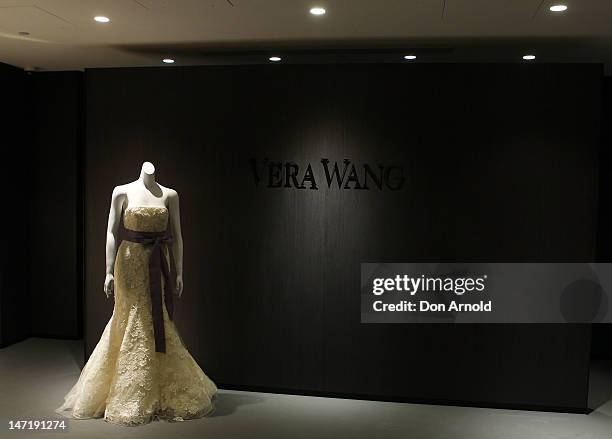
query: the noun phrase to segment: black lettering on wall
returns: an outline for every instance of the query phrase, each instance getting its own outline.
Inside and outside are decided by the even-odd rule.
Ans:
[[[366,163],[360,164],[344,158],[341,164],[334,160],[333,165],[328,158],[322,158],[319,162],[329,189],[335,188],[349,190],[369,190],[374,187],[381,191],[385,188],[394,191],[402,189],[405,181],[403,166],[396,165],[386,167],[382,164],[378,164],[378,172],[374,171],[372,166]],[[270,161],[266,158],[260,162],[255,158],[250,158],[249,163],[256,187],[258,187],[262,177],[267,173],[268,182],[266,187],[270,188],[305,189],[318,190],[317,175],[314,170],[312,164],[308,162],[304,165],[291,161]],[[305,169],[302,174],[301,169]]]
[[[392,166],[387,169],[385,175],[385,184],[389,189],[394,191],[398,190],[402,188],[405,180],[403,173],[403,168],[398,166]],[[392,174],[396,174],[394,178]]]
[[[309,163],[306,170],[304,177],[302,181],[302,185],[305,189],[305,183],[307,180],[310,184],[310,189],[314,190],[318,190],[318,188],[316,182],[311,165]]]
[[[382,183],[384,168],[382,165],[377,166],[379,167],[380,174],[376,175],[368,164],[364,164],[364,183],[363,188],[369,191],[368,180],[368,174],[374,182],[374,183],[379,190],[382,190]]]
[[[335,178],[337,180],[337,184],[339,189],[342,187],[342,183],[344,179],[346,172],[347,167],[350,162],[348,159],[343,160],[345,165],[341,179],[338,167],[336,161],[334,164],[333,171],[331,175],[330,174],[328,166],[329,162],[329,159],[324,158],[320,160],[323,165],[328,186],[331,187],[332,182]]]
[[[269,176],[268,187],[273,188],[280,188],[282,185],[282,175],[281,177],[282,167],[283,167],[281,162],[271,162],[268,166],[269,172]]]
[[[359,183],[357,172],[355,168],[354,164],[352,164],[350,169],[351,169],[345,185],[343,189],[351,189],[349,185],[351,183],[355,184],[354,185],[353,189],[362,189],[362,187]]]

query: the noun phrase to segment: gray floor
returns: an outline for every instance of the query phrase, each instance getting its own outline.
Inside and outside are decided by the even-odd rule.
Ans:
[[[492,439],[497,438],[543,439],[554,438],[612,438],[612,402],[609,391],[600,386],[593,394],[599,407],[589,415],[568,414],[378,402],[231,391],[221,390],[216,412],[212,417],[178,423],[156,422],[140,427],[121,427],[98,420],[69,420],[69,431],[57,433],[8,431],[7,420],[64,418],[52,412],[79,375],[79,364],[82,360],[82,344],[78,342],[32,338],[0,350],[0,438],[117,438],[243,438],[255,439],[296,438],[425,438],[429,439],[446,438]],[[611,365],[600,364],[592,375],[593,385],[610,377]]]

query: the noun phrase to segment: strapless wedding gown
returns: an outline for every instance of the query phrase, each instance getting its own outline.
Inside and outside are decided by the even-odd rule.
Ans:
[[[217,392],[217,386],[201,369],[186,348],[162,300],[165,335],[165,352],[156,352],[149,284],[148,263],[152,245],[123,240],[118,248],[114,269],[114,309],[98,343],[84,367],[77,381],[65,397],[65,402],[54,411],[67,417],[75,419],[102,418],[109,422],[125,425],[143,425],[155,419],[178,421],[206,416],[214,410],[213,401]],[[123,222],[126,229],[147,232],[160,232],[167,229],[169,212],[165,207],[130,207],[124,211]],[[164,255],[168,261],[168,247],[164,245]],[[166,285],[162,277],[162,289]]]

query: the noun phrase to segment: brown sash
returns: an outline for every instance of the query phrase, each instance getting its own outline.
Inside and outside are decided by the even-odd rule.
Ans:
[[[167,231],[157,232],[134,231],[126,228],[123,239],[129,241],[152,246],[152,251],[148,261],[149,281],[152,309],[152,315],[156,352],[165,352],[165,332],[163,316],[161,275],[163,274],[165,282],[164,294],[164,299],[169,318],[173,320],[173,293],[175,290],[175,277],[174,260],[171,248],[172,239]],[[166,244],[168,248],[170,263],[169,267],[164,256],[162,244]]]

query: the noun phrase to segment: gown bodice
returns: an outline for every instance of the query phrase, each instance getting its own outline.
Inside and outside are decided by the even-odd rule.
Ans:
[[[165,207],[151,206],[138,206],[134,207],[129,207],[125,209],[123,219],[124,228],[136,231],[153,232],[161,232],[166,230],[168,223],[169,210]]]

